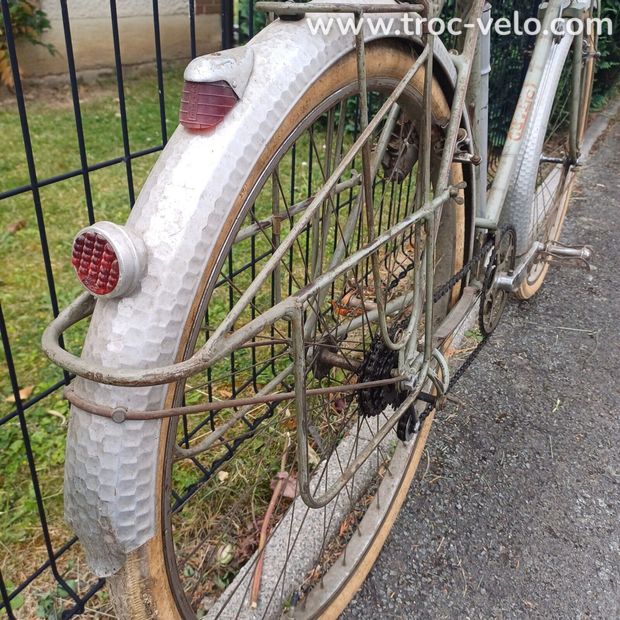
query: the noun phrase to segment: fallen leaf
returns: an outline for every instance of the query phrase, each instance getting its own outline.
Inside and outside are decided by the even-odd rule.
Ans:
[[[217,396],[223,399],[228,399],[232,398],[232,392],[230,389],[222,387],[216,391]]]
[[[274,489],[280,479],[286,481],[282,490],[282,495],[287,498],[291,499],[295,499],[297,495],[297,480],[295,476],[286,472],[279,472],[276,477],[276,478],[271,481],[270,485],[272,490]]]
[[[258,546],[260,531],[260,527],[256,528],[253,524],[248,532],[248,533],[238,538],[236,542],[236,550],[235,563],[242,563],[250,558]]]
[[[25,219],[21,219],[12,223],[7,226],[6,230],[8,234],[14,234],[25,227],[27,223]]]
[[[51,415],[60,419],[61,421],[62,426],[65,426],[67,421],[66,420],[66,416],[62,413],[53,409],[49,409],[45,412]]]
[[[353,514],[350,514],[341,524],[340,528],[339,533],[340,536],[344,536],[350,529],[354,524],[354,522],[355,518]]]
[[[295,431],[297,427],[296,417],[291,416],[283,421],[282,425],[286,430],[291,431]]]
[[[19,390],[19,396],[22,401],[27,399],[32,393],[34,389],[34,385],[30,385],[23,388]],[[15,403],[15,396],[12,394],[5,398],[5,401],[11,403]]]
[[[336,412],[340,414],[341,413],[346,409],[346,403],[344,399],[339,397],[334,400],[333,399],[332,405]]]
[[[283,493],[284,497],[291,499],[295,499],[297,495],[297,482],[296,478],[292,476],[288,476],[284,488]]]
[[[319,464],[321,460],[319,456],[316,452],[312,447],[312,446],[308,444],[308,460],[309,464],[315,466]]]

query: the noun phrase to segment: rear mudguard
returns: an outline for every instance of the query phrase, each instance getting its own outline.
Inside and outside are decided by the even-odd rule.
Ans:
[[[178,127],[151,172],[128,219],[127,227],[143,240],[147,254],[147,268],[136,290],[124,298],[98,300],[81,357],[86,360],[112,368],[148,368],[175,362],[186,320],[215,242],[225,222],[227,212],[280,122],[327,67],[355,48],[353,35],[344,36],[334,28],[331,35],[312,36],[305,20],[294,22],[277,20],[249,43],[254,57],[253,70],[241,99],[223,123],[211,132],[197,133]],[[109,576],[119,571],[127,554],[144,544],[156,531],[157,466],[160,421],[126,421],[120,424],[87,413],[73,406],[69,429],[65,470],[65,518],[82,541],[90,567],[97,576]],[[163,408],[168,387],[122,388],[77,379],[73,385],[77,394],[99,404],[141,410]],[[446,49],[437,41],[436,52],[442,82],[448,85],[455,80],[455,71]],[[421,46],[419,41],[409,38],[413,46]],[[367,40],[379,38],[368,34]]]

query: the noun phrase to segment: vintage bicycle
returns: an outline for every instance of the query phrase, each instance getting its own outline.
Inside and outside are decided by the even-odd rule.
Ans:
[[[494,331],[510,294],[530,299],[543,283],[551,260],[589,260],[590,248],[565,246],[558,242],[581,156],[580,147],[587,121],[596,52],[596,34],[575,34],[561,24],[594,16],[598,5],[590,0],[551,0],[538,7],[542,24],[499,164],[488,180],[488,81],[492,50],[489,36],[467,27],[451,52],[424,23],[443,3],[339,0],[305,2],[262,2],[257,6],[276,18],[246,46],[194,59],[186,69],[179,127],[150,173],[126,225],[101,222],[77,233],[72,262],[86,290],[46,330],[42,346],[53,361],[77,376],[66,391],[72,410],[66,457],[65,513],[97,575],[106,577],[119,618],[338,617],[368,574],[406,496],[422,454],[438,403],[466,368],[449,357],[472,309],[478,308],[482,335]],[[373,34],[366,20],[405,15],[423,25],[419,35],[404,34],[395,19],[389,32]],[[62,332],[88,317],[91,325],[80,355],[60,347]],[[313,32],[312,23],[346,15],[361,27],[356,34]],[[456,4],[467,23],[488,22],[491,8],[482,0]]]

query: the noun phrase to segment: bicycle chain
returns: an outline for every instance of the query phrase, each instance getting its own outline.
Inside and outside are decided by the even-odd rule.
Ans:
[[[448,387],[443,395],[438,398],[433,398],[418,416],[415,405],[411,407],[409,411],[402,416],[397,425],[397,434],[401,440],[410,440],[416,434],[423,423],[437,407],[440,400],[448,394],[454,387],[473,363],[487,342],[490,337],[481,330],[483,337],[477,346],[464,361],[451,378]],[[490,235],[480,249],[461,269],[442,285],[434,291],[433,300],[435,304],[453,290],[455,286],[464,279],[495,245],[495,237]],[[403,272],[399,273],[397,277],[388,287],[388,292],[397,286],[399,282],[403,279],[415,268],[412,263]],[[485,297],[487,283],[485,281],[482,293],[481,304]]]
[[[493,246],[495,242],[494,238],[489,238],[476,254],[456,273],[440,287],[434,290],[433,299],[435,303],[445,296],[465,277],[469,274],[474,267],[486,254]],[[386,292],[388,293],[398,286],[401,281],[406,278],[409,273],[415,269],[415,262],[413,262],[400,272],[388,286]]]

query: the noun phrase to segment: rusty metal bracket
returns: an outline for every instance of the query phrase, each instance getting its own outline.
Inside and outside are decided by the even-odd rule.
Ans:
[[[295,392],[288,392],[274,393],[252,397],[224,400],[151,411],[130,410],[124,407],[109,407],[98,404],[77,394],[70,385],[64,392],[64,397],[73,405],[86,412],[99,417],[109,418],[119,423],[129,420],[153,420],[200,414],[263,404],[277,403],[295,400]],[[406,378],[400,375],[392,378],[356,384],[339,385],[333,387],[306,389],[307,396],[324,396],[337,393],[344,393],[393,385],[402,381]]]

